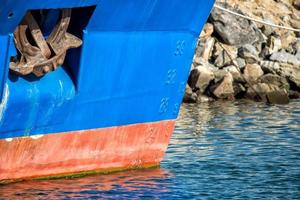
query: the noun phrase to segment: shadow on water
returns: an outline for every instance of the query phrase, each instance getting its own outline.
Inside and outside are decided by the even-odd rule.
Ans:
[[[31,199],[35,197],[40,199],[81,198],[110,198],[114,199],[135,198],[164,199],[289,199],[300,199],[300,102],[293,102],[288,105],[277,105],[271,106],[261,103],[256,103],[245,101],[237,102],[218,102],[209,104],[187,105],[182,106],[173,136],[165,158],[160,169],[153,169],[115,173],[117,174],[91,176],[78,179],[23,182],[4,186],[0,186],[0,198],[20,199]]]

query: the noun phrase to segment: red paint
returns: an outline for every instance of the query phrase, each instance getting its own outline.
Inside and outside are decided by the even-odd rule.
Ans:
[[[10,180],[32,178],[43,177],[92,171],[106,171],[123,168],[129,168],[158,165],[162,160],[174,128],[175,121],[161,121],[163,122],[140,124],[107,128],[46,135],[37,139],[34,139],[30,137],[16,138],[11,141],[4,140],[0,140],[0,180]]]

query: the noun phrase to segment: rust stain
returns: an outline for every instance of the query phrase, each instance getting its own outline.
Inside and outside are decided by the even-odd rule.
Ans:
[[[22,75],[27,75],[32,73],[39,77],[45,75],[45,74],[55,70],[58,66],[63,64],[68,49],[80,47],[82,43],[80,39],[69,33],[67,31],[70,22],[71,14],[71,9],[62,9],[61,18],[46,41],[44,37],[34,16],[29,11],[21,23],[16,29],[14,33],[14,39],[16,47],[18,50],[20,55],[11,61],[10,65],[10,69],[17,74]],[[26,33],[29,29],[35,44],[34,46],[29,38],[28,40]]]

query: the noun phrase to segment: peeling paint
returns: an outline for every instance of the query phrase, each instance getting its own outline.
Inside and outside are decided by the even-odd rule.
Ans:
[[[5,141],[10,142],[12,142],[13,138],[6,138]]]
[[[1,122],[3,118],[7,105],[9,97],[9,88],[7,84],[5,84],[4,93],[3,98],[0,104],[0,125],[1,123]]]
[[[42,138],[44,135],[40,134],[42,135],[35,135],[29,137],[35,140]]]

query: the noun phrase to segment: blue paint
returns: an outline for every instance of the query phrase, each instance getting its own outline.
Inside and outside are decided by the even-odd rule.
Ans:
[[[39,79],[32,76],[24,77],[19,77],[10,74],[9,77],[0,78],[0,88],[3,92],[6,84],[9,90],[9,96],[0,125],[0,138],[10,138],[29,135],[53,133],[115,126],[172,119],[177,117],[178,111],[195,48],[195,42],[213,4],[213,1],[195,0],[182,1],[178,0],[146,0],[142,1],[134,0],[105,0],[101,1],[95,0],[76,1],[72,0],[61,1],[55,0],[46,0],[41,3],[32,0],[24,1],[1,1],[4,6],[0,8],[0,45],[7,43],[7,35],[11,34],[28,9],[79,7],[95,5],[96,7],[92,16],[85,28],[84,20],[86,16],[79,12],[72,17],[76,23],[70,29],[84,40],[81,48],[69,51],[64,66]],[[5,54],[1,54],[0,61],[2,73],[8,70],[8,63],[4,64],[1,60],[8,60],[17,53],[14,48],[7,48]],[[8,12],[14,12],[13,16],[8,19]]]

